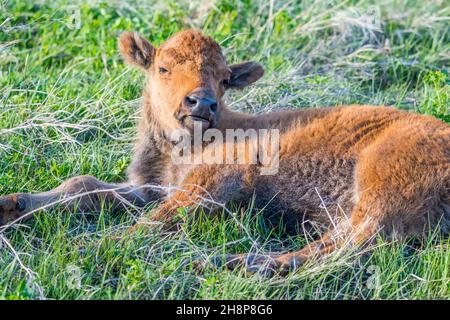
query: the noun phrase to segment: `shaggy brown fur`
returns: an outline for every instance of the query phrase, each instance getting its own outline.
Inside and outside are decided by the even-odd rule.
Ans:
[[[146,220],[161,222],[165,228],[174,227],[179,206],[194,208],[208,196],[215,201],[207,204],[209,210],[214,210],[218,203],[239,203],[245,206],[254,195],[257,207],[264,208],[266,217],[276,224],[282,218],[286,226],[293,232],[308,225],[305,220],[326,226],[327,231],[321,238],[296,252],[270,256],[230,255],[214,262],[224,262],[230,269],[245,264],[248,270],[278,271],[284,273],[295,268],[309,258],[326,254],[347,243],[355,244],[365,242],[378,233],[388,239],[395,237],[423,236],[429,228],[439,227],[447,234],[450,227],[450,127],[434,118],[385,107],[356,106],[276,112],[259,115],[242,114],[228,110],[222,98],[227,89],[242,88],[258,80],[265,73],[259,64],[250,62],[228,66],[218,43],[196,31],[188,30],[173,36],[159,48],[155,48],[146,40],[134,33],[123,33],[119,40],[119,48],[126,61],[143,69],[147,76],[142,113],[133,160],[129,170],[129,182],[121,185],[106,184],[86,175],[70,179],[54,190],[38,194],[15,194],[0,198],[0,217],[4,224],[61,198],[66,199],[64,205],[82,211],[99,211],[101,201],[106,201],[119,210],[130,203],[141,207],[151,201],[158,200],[162,203],[137,225],[147,229]],[[199,165],[174,164],[170,155],[174,145],[169,137],[177,128],[191,133],[195,123],[200,123],[203,131],[214,128],[224,131],[231,128],[254,129],[276,128],[280,130],[280,160],[278,174],[261,176],[259,164]],[[179,186],[175,191],[169,192],[165,189],[156,190],[148,185]],[[84,192],[76,201],[69,197]]]

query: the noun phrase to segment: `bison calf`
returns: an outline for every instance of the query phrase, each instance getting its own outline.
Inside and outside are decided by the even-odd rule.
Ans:
[[[269,256],[231,255],[215,259],[216,263],[223,263],[230,268],[245,265],[249,271],[259,270],[285,273],[296,268],[311,257],[324,255],[346,244],[364,243],[378,233],[387,239],[423,235],[430,228],[440,227],[444,233],[448,233],[450,222],[450,127],[434,118],[385,107],[359,106],[283,111],[257,115],[238,113],[227,108],[222,98],[227,90],[243,88],[258,80],[264,73],[263,67],[254,61],[228,65],[216,41],[196,31],[186,30],[173,36],[157,48],[135,33],[126,32],[119,38],[119,49],[126,62],[142,69],[147,78],[143,96],[143,105],[133,160],[130,166],[128,182],[118,185],[102,182],[90,176],[73,177],[54,190],[36,194],[14,194],[0,198],[0,217],[3,224],[28,216],[41,207],[51,207],[54,202],[60,202],[69,208],[83,212],[98,211],[103,201],[118,210],[130,205],[142,207],[151,201],[160,201],[159,206],[137,223],[138,229],[151,228],[147,222],[159,222],[163,228],[172,228],[177,225],[178,207],[186,207],[193,213],[201,203],[209,213],[222,204],[238,203],[246,206],[254,196],[256,207],[264,208],[264,215],[274,223],[283,221],[289,230],[297,232],[310,226],[308,222],[319,223],[327,229],[322,237],[299,251]],[[190,152],[203,155],[201,163],[175,163],[173,153],[177,143],[173,138],[174,131],[190,137],[197,128],[203,136],[213,131],[225,134],[228,129],[277,129],[279,133],[278,163],[275,174],[265,175],[259,158],[255,163],[244,151],[244,160],[234,163],[210,163],[205,152],[208,143],[189,146]],[[246,139],[231,148],[248,147],[253,143]],[[220,148],[229,147],[229,141],[224,141]]]

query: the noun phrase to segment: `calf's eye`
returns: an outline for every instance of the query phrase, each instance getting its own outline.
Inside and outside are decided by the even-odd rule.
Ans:
[[[223,79],[225,80],[222,80],[222,84],[224,87],[228,87],[229,85],[229,81],[231,80],[227,79]]]
[[[164,74],[168,72],[168,70],[166,68],[162,67],[159,68],[159,73],[162,74]]]

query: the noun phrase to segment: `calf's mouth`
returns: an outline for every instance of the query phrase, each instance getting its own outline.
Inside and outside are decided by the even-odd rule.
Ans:
[[[210,122],[211,121],[207,118],[197,115],[187,115],[187,117],[189,117],[194,121],[198,121],[205,122],[209,124]]]
[[[203,131],[212,127],[212,123],[211,119],[205,117],[200,115],[193,114],[189,114],[182,117],[181,121],[184,126],[192,130],[194,129],[195,122],[196,124],[200,123]]]

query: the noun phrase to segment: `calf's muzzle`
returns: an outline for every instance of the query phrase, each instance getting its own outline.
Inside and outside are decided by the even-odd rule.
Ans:
[[[184,98],[183,103],[186,108],[190,110],[191,116],[197,116],[200,118],[210,119],[208,118],[217,111],[217,101],[212,91],[208,89],[203,88],[199,88],[191,92]]]

